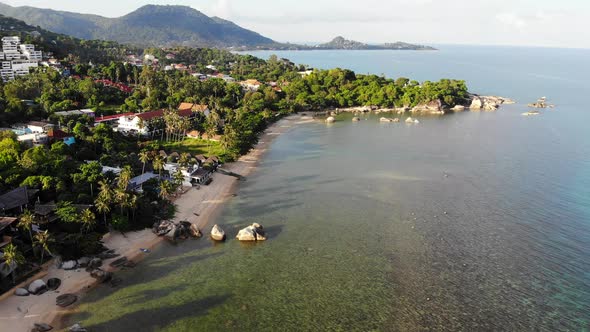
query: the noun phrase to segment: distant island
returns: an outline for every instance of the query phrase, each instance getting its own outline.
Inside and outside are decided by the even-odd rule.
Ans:
[[[316,49],[337,50],[437,50],[434,48],[429,46],[413,44],[398,41],[394,43],[388,43],[376,45],[366,44],[358,41],[348,40],[340,36],[335,38],[330,42],[318,45],[312,48]]]

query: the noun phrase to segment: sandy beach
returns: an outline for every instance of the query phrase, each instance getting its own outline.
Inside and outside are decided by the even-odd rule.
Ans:
[[[50,291],[38,296],[18,297],[13,295],[14,289],[0,296],[0,332],[11,332],[30,331],[34,323],[48,323],[56,329],[65,328],[59,324],[61,315],[71,312],[76,306],[63,309],[56,305],[55,300],[58,295],[67,293],[76,294],[80,298],[96,285],[96,281],[83,269],[67,271],[58,268],[53,261],[48,263],[42,271],[30,279],[16,287],[27,287],[32,280],[39,279],[59,278],[63,281],[58,291]],[[193,188],[175,200],[177,210],[175,221],[187,220],[198,226],[203,232],[207,236],[224,203],[230,198],[235,191],[239,182],[238,178],[215,172],[213,176],[213,182],[208,186],[202,186],[200,190]],[[258,162],[267,150],[274,138],[287,131],[295,125],[315,121],[310,117],[292,115],[281,120],[270,126],[260,138],[259,142],[254,149],[235,162],[223,165],[224,170],[242,175],[247,177],[255,169]],[[137,263],[146,255],[140,249],[154,249],[164,240],[156,236],[148,229],[142,231],[123,234],[118,233],[106,234],[103,238],[104,245],[109,249],[113,249],[119,254]],[[110,271],[116,271],[108,265],[115,259],[104,260],[103,269]]]

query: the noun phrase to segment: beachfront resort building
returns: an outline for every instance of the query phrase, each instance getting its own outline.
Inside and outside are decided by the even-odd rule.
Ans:
[[[27,75],[30,71],[30,69],[38,67],[39,63],[42,59],[42,51],[35,51],[35,46],[31,44],[21,44],[20,38],[17,36],[8,36],[2,38],[2,52],[0,52],[0,60],[1,64],[0,73],[1,78],[5,82],[12,80],[19,76]]]
[[[134,113],[130,115],[123,116],[118,118],[118,124],[117,131],[134,133],[142,135],[147,135],[149,132],[150,123],[164,118],[165,109],[141,113]],[[207,116],[211,113],[207,105],[203,105],[191,103],[181,103],[177,112],[180,117],[192,119],[199,113],[201,113]]]

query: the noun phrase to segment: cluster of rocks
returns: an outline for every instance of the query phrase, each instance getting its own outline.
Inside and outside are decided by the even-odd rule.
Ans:
[[[469,107],[472,111],[473,110],[496,111],[501,105],[506,104],[514,104],[515,102],[507,98],[500,97],[496,96],[483,96],[473,95],[471,103]]]
[[[400,122],[400,119],[398,118],[391,118],[381,117],[380,120],[380,122],[391,122],[396,123]]]
[[[528,107],[535,108],[554,108],[555,106],[556,105],[548,104],[547,102],[547,98],[545,97],[541,97],[537,102],[528,104]]]
[[[202,233],[197,226],[187,221],[183,221],[176,223],[169,221],[163,220],[165,221],[156,222],[153,227],[152,231],[159,236],[163,236],[172,241],[175,242],[180,239],[182,240],[190,238],[198,238],[202,237]]]
[[[48,291],[56,291],[61,285],[61,280],[58,278],[50,278],[46,282],[41,279],[34,280],[27,288],[16,288],[14,295],[19,296],[40,295],[45,293]]]
[[[438,99],[435,100],[428,103],[418,105],[410,109],[410,113],[415,114],[424,114],[441,115],[445,113],[442,102]]]
[[[261,225],[257,223],[253,223],[253,224],[239,231],[238,235],[236,237],[239,241],[250,242],[263,241],[267,240],[266,239],[265,233]]]
[[[249,226],[239,231],[236,237],[239,241],[247,242],[251,242],[264,241],[267,239],[263,226],[257,223],[254,223]],[[210,235],[213,240],[218,241],[224,241],[226,238],[226,234],[224,230],[218,225],[214,225],[211,231]]]

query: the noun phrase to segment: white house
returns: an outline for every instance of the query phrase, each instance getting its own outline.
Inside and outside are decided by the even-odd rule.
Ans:
[[[257,80],[253,79],[248,79],[248,80],[240,82],[239,84],[246,90],[256,92],[254,91],[258,91],[258,90],[262,84],[262,83]]]
[[[163,118],[165,110],[158,110],[154,111],[142,113],[138,113],[128,116],[124,116],[119,118],[118,126],[117,130],[125,132],[135,132],[139,134],[144,135],[148,134],[148,128],[149,122],[153,121],[160,118]],[[193,111],[192,107],[187,109],[179,109],[178,112],[179,116],[191,118],[194,117],[197,111]]]
[[[23,143],[29,146],[38,145],[43,145],[48,143],[48,135],[43,133],[34,133],[30,134],[27,134],[18,136],[17,139],[18,141]]]
[[[50,129],[54,128],[54,125],[50,123],[39,121],[32,121],[26,124],[27,128],[33,133],[47,133]]]

